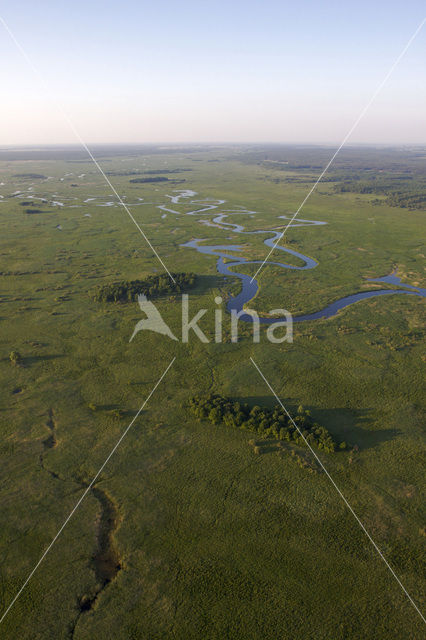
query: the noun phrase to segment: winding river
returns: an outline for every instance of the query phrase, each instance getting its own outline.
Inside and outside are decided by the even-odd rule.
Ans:
[[[262,264],[261,260],[251,261],[237,254],[243,250],[242,246],[237,244],[221,245],[203,245],[204,239],[199,238],[191,240],[181,246],[196,249],[199,253],[215,256],[217,260],[217,270],[221,275],[239,278],[242,286],[241,291],[237,296],[230,297],[227,303],[227,311],[234,310],[241,313],[246,305],[256,296],[259,288],[258,282],[249,275],[232,270],[243,264]],[[282,232],[281,230],[264,230],[246,231],[242,225],[224,221],[231,216],[240,215],[253,215],[257,212],[241,208],[217,211],[227,201],[206,199],[204,200],[190,200],[188,204],[196,206],[192,211],[185,211],[185,215],[202,216],[215,214],[212,221],[204,219],[199,221],[202,225],[219,228],[232,233],[251,235],[258,234],[269,234],[268,238],[263,241],[265,245],[272,248]],[[361,300],[379,296],[400,294],[426,297],[426,289],[404,284],[395,272],[390,275],[374,279],[368,279],[369,282],[380,283],[401,287],[397,289],[378,289],[359,292],[339,299],[320,310],[312,313],[292,317],[294,322],[302,322],[335,316],[340,310]],[[298,270],[306,270],[315,268],[318,264],[316,260],[284,246],[277,245],[276,249],[299,259],[302,264],[297,266],[282,262],[267,262],[285,269]],[[178,190],[174,196],[168,196],[173,204],[180,204],[182,199],[186,200],[197,195],[195,191],[185,190]],[[318,221],[306,220],[298,218],[292,225],[294,227],[323,225],[328,223]],[[181,215],[183,214],[168,206],[160,205],[157,207],[166,213]],[[272,324],[281,318],[260,318],[261,323]],[[240,319],[252,322],[252,315],[242,313]],[[282,215],[280,219],[289,220],[288,216]]]

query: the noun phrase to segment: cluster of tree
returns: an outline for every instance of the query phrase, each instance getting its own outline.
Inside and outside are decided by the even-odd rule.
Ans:
[[[169,184],[180,184],[186,182],[186,180],[184,179],[177,179],[171,180],[171,179],[164,176],[153,176],[155,177],[145,178],[135,178],[130,180],[129,182],[132,183],[154,183],[165,182],[167,181],[171,183]]]
[[[313,177],[292,177],[286,176],[282,178],[278,177],[272,176],[265,176],[264,180],[265,179],[275,184],[287,183],[285,184],[307,184],[316,182],[316,179]]]
[[[334,188],[337,193],[344,193],[349,192],[363,194],[385,194],[387,187],[384,185],[377,184],[369,182],[353,181],[345,181],[342,183],[336,184]]]
[[[19,174],[14,174],[14,177],[24,179],[47,179],[46,175],[35,173],[17,173]]]
[[[134,301],[138,294],[143,294],[150,298],[157,297],[163,295],[180,293],[194,286],[196,279],[196,275],[191,272],[186,273],[171,273],[175,281],[174,283],[167,274],[149,276],[143,280],[123,281],[99,286],[93,293],[93,300],[100,302],[123,302]]]
[[[386,203],[391,206],[395,206],[404,208],[413,209],[426,210],[426,192],[420,193],[405,193],[397,192],[397,193],[390,194],[386,200]]]
[[[313,421],[309,413],[300,406],[294,419],[294,425],[281,407],[277,406],[272,409],[255,406],[251,408],[247,405],[216,394],[212,394],[203,397],[199,396],[194,397],[188,402],[192,413],[199,419],[208,419],[214,423],[222,423],[228,426],[252,431],[265,438],[272,438],[289,441],[302,446],[306,446],[305,439],[311,445],[328,453],[334,451],[338,448],[345,449],[346,443],[337,443],[325,427]]]
[[[162,176],[154,176],[156,177],[146,178],[135,178],[130,180],[129,182],[132,183],[152,183],[169,181],[169,178]]]

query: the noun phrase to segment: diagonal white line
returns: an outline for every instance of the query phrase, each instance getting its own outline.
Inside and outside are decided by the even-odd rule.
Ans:
[[[85,150],[92,161],[118,200],[119,203],[124,209],[137,228],[140,233],[172,281],[175,283],[175,280],[156,250],[136,220],[126,204],[125,204],[117,191],[95,158],[87,145],[84,141],[67,113],[61,103],[55,100],[58,109],[69,126],[75,136]],[[23,56],[34,73],[43,85],[47,92],[51,93],[47,84],[43,77],[30,58],[26,51],[17,39],[4,19],[0,15],[0,21],[12,40]]]
[[[377,552],[382,560],[409,600],[417,612],[420,616],[425,624],[426,620],[415,602],[396,574],[378,546],[375,542],[366,528],[351,506],[346,498],[327,470],[321,460],[289,413],[276,393],[252,357],[249,358],[271,392],[303,439],[305,443],[340,496],[344,503],[355,519]]]
[[[43,553],[38,561],[10,603],[0,619],[1,624],[44,559],[53,546],[60,535],[86,496],[109,461],[148,402],[163,379],[175,361],[176,357],[174,357],[166,368],[157,382],[130,423],[126,428],[91,481],[71,511],[54,537]]]
[[[426,22],[426,18],[424,18],[410,38],[401,52],[394,62],[385,76],[353,124],[341,143],[332,156],[312,187],[309,191],[283,231],[279,236],[260,266],[252,277],[250,283],[254,280],[265,264],[276,247],[284,236],[287,230],[291,225],[315,189],[326,173],[338,154],[362,119],[392,74],[395,69]]]

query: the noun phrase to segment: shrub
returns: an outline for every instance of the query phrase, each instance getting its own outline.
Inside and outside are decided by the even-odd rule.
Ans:
[[[117,418],[121,418],[125,416],[125,411],[122,409],[113,409],[109,412],[113,417]]]
[[[17,366],[23,363],[23,359],[21,355],[18,351],[11,351],[9,355],[10,362],[14,365]]]

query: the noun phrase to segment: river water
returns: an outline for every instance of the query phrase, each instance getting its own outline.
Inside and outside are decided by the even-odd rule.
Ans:
[[[197,195],[195,191],[181,190],[174,192],[178,195],[169,196],[172,205],[181,204],[181,199],[195,208],[182,214],[174,209],[160,205],[158,208],[169,213],[180,215],[202,216],[200,223],[206,226],[219,228],[232,233],[249,235],[264,234],[269,236],[263,241],[266,246],[272,248],[283,230],[264,230],[246,231],[243,225],[226,221],[229,217],[237,215],[255,215],[255,211],[248,210],[241,207],[237,209],[223,209],[226,200],[186,200]],[[183,247],[192,248],[203,254],[215,256],[217,259],[216,266],[219,273],[225,276],[237,277],[241,282],[241,290],[238,295],[229,297],[226,310],[242,312],[244,308],[257,294],[259,287],[258,282],[249,275],[233,270],[243,264],[262,264],[261,260],[256,261],[248,260],[237,254],[243,250],[243,246],[236,244],[204,245],[202,237],[185,243]],[[293,323],[333,317],[340,310],[364,299],[387,295],[413,295],[426,297],[426,289],[404,284],[395,272],[389,275],[367,280],[374,283],[378,282],[400,287],[396,289],[379,289],[358,292],[338,299],[325,307],[315,312],[293,317]],[[271,261],[266,262],[285,269],[296,270],[308,270],[318,267],[318,262],[310,257],[278,244],[275,249],[295,257],[302,263],[297,266],[285,262]],[[328,223],[320,221],[307,220],[297,218],[291,227],[310,226],[320,226]],[[282,318],[259,318],[261,323],[271,324]],[[241,314],[240,319],[252,322],[253,318],[248,314]],[[204,219],[204,215],[215,215],[212,221]],[[288,221],[290,217],[283,215],[278,218]]]

